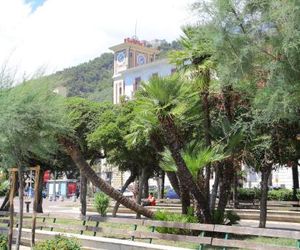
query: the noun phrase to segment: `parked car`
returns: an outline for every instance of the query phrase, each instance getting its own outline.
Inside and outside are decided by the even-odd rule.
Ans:
[[[179,199],[179,198],[178,194],[173,190],[175,189],[169,189],[166,194],[166,198],[169,199]]]
[[[133,192],[127,189],[123,192],[123,196],[130,198],[132,198],[134,196]],[[121,189],[118,189],[119,192],[121,192]]]

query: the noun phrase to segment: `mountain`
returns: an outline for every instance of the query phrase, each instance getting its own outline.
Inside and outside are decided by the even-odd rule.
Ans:
[[[78,96],[92,100],[100,102],[104,101],[108,101],[112,102],[113,86],[112,76],[113,72],[113,59],[114,57],[112,53],[105,53],[101,55],[101,56],[80,65],[65,69],[57,72],[51,75],[47,76],[47,81],[55,83],[55,86],[64,86],[67,90],[67,96]]]
[[[67,91],[67,96],[77,96],[100,102],[107,101],[112,102],[113,94],[113,83],[112,79],[113,71],[113,65],[114,55],[111,53],[103,53],[101,56],[80,65],[65,69],[57,72],[51,75],[45,77],[50,84],[56,87],[65,87]],[[149,42],[148,46],[158,48],[160,51],[158,58],[163,58],[167,56],[168,51],[175,49],[180,49],[179,43],[175,41],[169,43],[165,40],[160,40],[156,39],[151,42]]]

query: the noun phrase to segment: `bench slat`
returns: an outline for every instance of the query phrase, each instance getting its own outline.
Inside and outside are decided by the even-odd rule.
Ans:
[[[284,230],[273,229],[257,228],[245,227],[233,226],[215,225],[214,231],[217,232],[229,233],[241,235],[249,235],[262,236],[271,237],[284,238],[288,238],[297,240],[300,239],[300,232],[298,231],[294,231],[288,230],[290,231]]]
[[[164,227],[173,228],[177,228],[191,230],[210,231],[210,232],[214,230],[214,225],[207,224],[193,223],[185,223],[175,222],[161,221],[157,221],[145,220],[144,223],[144,225],[149,226]]]
[[[257,243],[246,241],[239,240],[221,239],[213,238],[212,241],[211,245],[214,246],[231,247],[238,248],[242,248],[260,250],[295,250],[298,248],[294,247],[289,247],[279,246],[269,245],[261,243]]]

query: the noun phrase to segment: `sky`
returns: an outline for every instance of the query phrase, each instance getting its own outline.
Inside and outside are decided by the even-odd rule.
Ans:
[[[104,52],[108,52],[110,46],[121,43],[125,37],[132,37],[135,33],[135,23],[138,38],[142,40],[163,39],[170,41],[177,39],[181,33],[181,26],[192,22],[192,14],[189,7],[193,0],[0,0],[0,66],[7,65],[17,71],[18,75],[28,76],[41,69],[47,74],[85,62],[99,56]]]

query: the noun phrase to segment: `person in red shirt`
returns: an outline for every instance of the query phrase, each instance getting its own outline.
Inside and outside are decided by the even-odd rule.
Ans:
[[[148,197],[147,200],[149,202],[149,206],[155,206],[156,205],[156,201],[155,197],[154,197],[152,192],[151,192]]]

